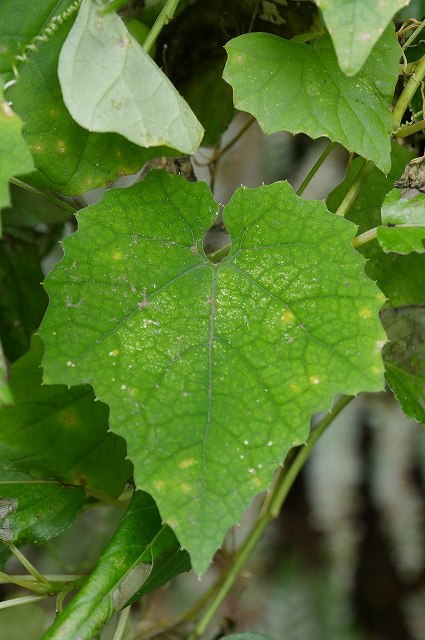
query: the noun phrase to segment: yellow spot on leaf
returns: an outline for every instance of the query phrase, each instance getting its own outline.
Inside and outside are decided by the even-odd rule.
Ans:
[[[251,479],[251,483],[257,486],[262,486],[263,482],[258,476],[255,476]]]
[[[161,491],[165,486],[165,481],[163,480],[158,480],[153,483],[154,488],[159,491]]]
[[[185,469],[190,467],[196,464],[196,460],[191,458],[183,460],[178,464],[178,466],[180,469]]]
[[[181,491],[186,494],[191,493],[192,489],[189,483],[181,483],[180,486]]]
[[[290,383],[289,386],[291,390],[292,390],[294,394],[299,395],[301,391],[299,386],[298,385],[294,383]]]
[[[310,384],[312,384],[316,385],[320,383],[320,378],[317,376],[310,376],[309,379]]]
[[[288,309],[287,309],[282,313],[281,318],[282,322],[289,324],[293,322],[295,319],[295,317],[293,313]]]
[[[363,319],[367,319],[371,317],[372,315],[372,310],[368,308],[364,308],[359,311],[359,317]]]
[[[114,260],[118,261],[122,259],[122,253],[119,251],[115,251],[112,255],[113,260]]]
[[[119,355],[120,351],[118,349],[114,349],[109,352],[109,356],[113,356],[114,357]]]
[[[39,153],[44,151],[44,147],[43,145],[39,143],[34,143],[36,144],[32,145],[32,150],[35,152]]]
[[[57,148],[60,153],[65,153],[66,149],[66,148],[65,144],[63,140],[59,140],[57,143]]]

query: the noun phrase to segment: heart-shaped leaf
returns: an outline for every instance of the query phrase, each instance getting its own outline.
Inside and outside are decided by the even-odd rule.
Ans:
[[[252,497],[270,484],[274,472],[289,448],[306,440],[311,413],[328,408],[334,394],[383,389],[383,368],[380,350],[386,339],[377,314],[385,298],[363,272],[364,258],[350,246],[356,226],[328,212],[324,203],[299,200],[285,181],[253,190],[240,187],[224,210],[224,220],[233,242],[232,252],[216,266],[203,255],[202,238],[217,216],[217,206],[206,183],[186,183],[181,177],[152,171],[143,182],[124,190],[109,190],[101,203],[79,214],[79,231],[64,242],[65,256],[45,282],[51,301],[40,331],[46,346],[45,381],[92,384],[98,397],[110,404],[112,429],[126,438],[137,485],[153,494],[163,519],[174,528],[183,546],[189,550],[195,570],[203,573],[228,528],[237,521]]]
[[[113,12],[103,13],[99,10],[105,5],[94,0],[83,0],[76,20],[61,50],[58,70],[64,101],[69,111],[76,122],[90,131],[119,133],[138,145],[146,147],[164,145],[177,149],[183,153],[191,154],[199,147],[203,134],[203,129],[188,105],[152,59],[131,35],[118,15]]]
[[[409,4],[410,0],[386,0],[382,1],[358,0],[315,0],[320,8],[335,47],[340,67],[347,75],[351,76],[357,73],[365,62],[376,42],[380,37],[395,13],[401,8]]]
[[[329,35],[322,36],[313,46],[283,39],[273,35],[264,33],[246,34],[230,41],[226,46],[228,57],[223,77],[233,87],[235,106],[254,115],[262,128],[267,134],[283,130],[294,133],[303,132],[313,138],[326,136],[365,158],[372,160],[386,173],[390,168],[390,135],[392,128],[392,119],[389,109],[399,72],[400,48],[392,25],[378,42],[363,70],[356,77],[348,78],[339,68]]]

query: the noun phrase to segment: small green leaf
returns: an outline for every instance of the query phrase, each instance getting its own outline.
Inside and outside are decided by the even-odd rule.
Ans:
[[[383,353],[386,369],[386,378],[388,383],[407,416],[425,425],[425,305],[419,305],[386,309],[381,312],[381,318],[388,335],[389,342],[385,347]]]
[[[388,306],[399,306],[425,303],[425,288],[422,283],[425,270],[425,255],[413,253],[405,256],[393,253],[385,255],[378,242],[374,241],[361,246],[359,250],[368,260],[365,269],[368,276],[375,281],[388,299]],[[399,179],[409,161],[413,156],[412,152],[394,143],[392,147],[392,166],[387,178],[376,166],[371,173],[362,191],[354,204],[347,217],[359,226],[359,233],[362,233],[381,224],[381,208],[386,195],[392,188],[395,181]],[[328,196],[327,203],[331,211],[335,211],[359,170],[362,160],[357,158],[350,164],[345,180]]]
[[[190,551],[195,570],[203,572],[223,538],[256,493],[268,488],[275,470],[290,447],[306,440],[311,413],[327,409],[335,393],[382,389],[383,371],[380,349],[385,338],[377,313],[385,298],[363,272],[364,260],[351,246],[355,225],[328,212],[323,203],[299,200],[285,181],[253,190],[241,186],[224,210],[224,221],[234,243],[230,255],[216,266],[203,256],[202,239],[217,217],[217,206],[206,183],[190,183],[160,171],[152,171],[141,184],[125,189],[107,191],[102,202],[78,214],[79,231],[64,242],[65,256],[45,282],[52,302],[40,328],[46,345],[45,381],[72,384],[86,380],[111,408],[111,428],[126,438],[137,484],[154,496],[164,520],[174,528],[182,545]]]
[[[135,492],[128,510],[118,527],[111,541],[100,558],[96,567],[83,587],[43,637],[42,640],[92,640],[109,620],[113,614],[153,590],[158,588],[180,573],[190,569],[189,555],[180,549],[179,544],[172,531],[162,523],[154,502],[148,494],[141,492]]]
[[[267,134],[283,130],[294,133],[303,132],[313,138],[325,136],[367,159],[372,161],[386,173],[390,168],[390,135],[392,128],[392,121],[389,109],[399,72],[400,48],[391,25],[379,40],[363,70],[354,78],[347,78],[338,67],[333,47],[329,35],[324,35],[311,46],[290,41],[265,33],[246,34],[230,41],[226,46],[228,57],[223,77],[233,87],[235,106],[254,115]]]
[[[10,178],[14,176],[28,173],[34,170],[34,166],[31,154],[22,136],[22,122],[18,116],[14,113],[9,104],[4,99],[2,90],[0,88],[0,209],[10,206],[9,190],[8,183]]]
[[[164,145],[177,149],[186,154],[191,154],[199,147],[203,134],[203,129],[188,105],[152,59],[131,35],[118,15],[113,12],[103,14],[98,9],[104,5],[94,0],[83,0],[76,20],[63,46],[59,59],[58,71],[64,102],[75,121],[90,131],[119,133],[134,143],[144,147]]]
[[[71,117],[63,101],[57,73],[59,53],[73,23],[76,13],[57,26],[55,31],[42,41],[37,40],[33,49],[27,52],[27,61],[19,65],[19,81],[8,90],[7,98],[12,101],[14,110],[25,122],[23,135],[33,154],[37,171],[26,178],[26,181],[68,195],[80,194],[93,188],[103,186],[121,176],[136,173],[149,159],[159,156],[176,155],[175,151],[164,147],[145,149],[131,143],[120,135],[113,133],[94,133],[80,127]]]
[[[332,38],[338,59],[338,63],[346,75],[353,76],[361,69],[376,43],[397,11],[408,4],[410,0],[386,0],[382,1],[374,0],[315,0],[321,10],[328,30]]]
[[[382,222],[384,226],[378,227],[377,238],[383,250],[388,253],[393,252],[401,254],[407,254],[411,252],[424,253],[425,249],[424,243],[425,237],[425,195],[414,192],[413,198],[410,190],[402,190],[395,188],[387,194],[382,206]]]
[[[12,406],[0,408],[0,470],[12,474],[26,473],[37,479],[46,480],[53,478],[67,484],[85,486],[86,490],[116,496],[120,494],[126,481],[131,474],[131,464],[125,460],[125,443],[121,438],[107,433],[108,423],[108,410],[102,403],[95,403],[92,390],[88,386],[73,388],[41,385],[42,372],[39,365],[43,350],[41,340],[34,338],[31,351],[13,365],[9,384],[16,403]]]
[[[65,487],[57,482],[44,480],[38,481],[24,474],[12,474],[0,469],[0,540],[6,543],[11,542],[16,545],[41,543],[61,533],[69,527],[86,501],[86,497],[83,489],[78,487]]]

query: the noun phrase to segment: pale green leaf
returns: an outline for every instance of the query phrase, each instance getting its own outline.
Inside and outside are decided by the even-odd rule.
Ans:
[[[109,190],[101,203],[79,214],[79,231],[64,242],[65,257],[45,282],[52,303],[40,329],[46,345],[45,380],[73,384],[84,381],[94,385],[96,395],[110,405],[112,429],[126,438],[137,485],[153,494],[164,520],[173,527],[183,546],[189,550],[195,570],[203,572],[227,531],[257,492],[268,489],[274,472],[289,448],[306,440],[311,413],[328,408],[334,394],[382,389],[383,371],[380,349],[385,339],[377,314],[385,298],[363,272],[364,258],[350,246],[356,226],[327,212],[323,202],[308,202],[298,199],[285,181],[253,190],[240,187],[224,210],[224,220],[234,245],[227,259],[215,265],[203,256],[202,238],[217,216],[217,206],[206,183],[186,183],[182,178],[157,171],[149,173],[145,181],[125,190]]]
[[[24,474],[10,474],[2,469],[0,473],[0,541],[7,543],[11,542],[16,545],[41,543],[61,533],[70,526],[86,501],[86,497],[83,489],[79,487],[66,487],[54,481],[37,481]]]
[[[32,49],[26,51],[26,61],[19,65],[19,81],[7,91],[7,98],[12,101],[14,109],[24,122],[23,135],[32,152],[37,171],[24,179],[28,182],[52,189],[66,195],[80,194],[93,188],[103,186],[121,176],[138,172],[149,159],[159,156],[175,155],[176,152],[165,147],[147,149],[137,146],[116,133],[94,133],[80,127],[71,117],[63,101],[57,73],[59,53],[75,19],[75,13],[59,24],[47,36],[44,31],[33,34],[34,38],[45,36],[36,40]],[[57,1],[53,14],[59,16],[70,2]]]
[[[98,10],[104,6],[95,0],[83,0],[76,20],[60,53],[58,72],[65,104],[76,122],[90,131],[119,133],[138,145],[145,147],[164,145],[177,149],[183,153],[191,154],[199,147],[203,134],[203,129],[188,105],[152,59],[131,35],[118,15],[113,12],[103,14]]]
[[[356,77],[348,78],[339,68],[329,35],[324,35],[311,46],[287,40],[265,33],[246,34],[230,41],[226,46],[228,57],[223,77],[233,87],[235,106],[254,115],[267,134],[283,130],[295,133],[302,132],[313,138],[325,136],[367,159],[372,161],[386,173],[390,168],[390,135],[392,128],[392,121],[389,109],[399,72],[400,48],[391,25],[379,40],[363,70]]]
[[[153,590],[158,588],[180,573],[191,569],[188,554],[180,549],[178,541],[169,527],[163,525],[154,501],[147,493],[136,492],[133,496],[130,506],[118,527],[111,541],[102,554],[96,567],[83,587],[43,637],[43,640],[90,640],[97,636],[102,627],[108,622],[113,614]]]
[[[424,253],[425,249],[424,243],[425,237],[425,194],[421,194],[414,190],[413,195],[411,190],[402,190],[395,188],[388,193],[382,205],[382,222],[384,226],[378,227],[377,234],[378,241],[385,252],[395,252],[401,254],[407,254],[411,252]]]
[[[332,38],[340,67],[349,76],[356,74],[362,67],[376,43],[397,11],[409,4],[409,0],[315,0],[322,12],[326,26]]]
[[[69,485],[82,485],[90,493],[118,496],[122,491],[125,483],[131,475],[131,464],[125,460],[126,448],[122,439],[108,432],[108,409],[101,403],[95,403],[92,389],[86,386],[69,389],[58,385],[50,386],[41,384],[42,371],[40,365],[43,348],[40,340],[35,337],[30,351],[12,366],[10,388],[14,398],[14,405],[0,408],[0,474],[5,471],[9,475],[25,473],[42,481],[53,478]]]
[[[2,90],[0,90],[0,209],[10,206],[9,190],[8,183],[11,177],[31,172],[34,168],[32,157],[30,152],[22,136],[22,122],[4,99]]]
[[[4,357],[3,348],[0,341],[0,411],[3,404],[13,404],[13,397],[7,382],[7,369],[6,362]]]
[[[394,394],[408,417],[425,424],[425,305],[413,305],[390,309],[386,309],[381,312],[381,318],[387,333],[389,341],[385,347],[383,353],[386,370],[386,379]]]

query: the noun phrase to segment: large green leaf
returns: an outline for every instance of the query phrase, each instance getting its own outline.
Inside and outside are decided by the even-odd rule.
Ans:
[[[191,569],[188,554],[180,549],[178,541],[168,526],[162,525],[160,516],[153,500],[147,493],[135,492],[129,508],[109,544],[102,554],[96,567],[83,587],[43,637],[43,640],[91,640],[109,620],[114,612],[135,601],[145,594],[161,586],[180,573]]]
[[[414,191],[413,197],[410,190],[402,190],[395,188],[387,194],[382,206],[382,222],[384,226],[378,227],[377,234],[378,241],[385,252],[394,252],[402,254],[407,254],[411,252],[424,253],[425,249],[424,243],[425,237],[425,195]]]
[[[7,543],[12,542],[16,545],[41,543],[59,534],[69,527],[86,501],[86,497],[83,489],[79,487],[65,487],[54,481],[37,481],[24,474],[10,474],[0,469],[0,540]]]
[[[425,305],[386,309],[381,312],[382,322],[387,332],[389,341],[383,351],[386,369],[386,378],[391,388],[407,416],[425,425]]]
[[[0,473],[16,474],[25,473],[41,480],[53,478],[70,485],[83,485],[88,492],[103,493],[116,496],[120,494],[126,481],[131,474],[131,465],[125,458],[125,443],[121,438],[107,433],[108,423],[108,409],[101,403],[95,403],[92,390],[87,386],[68,389],[62,386],[51,386],[41,385],[41,370],[39,366],[43,350],[40,339],[35,338],[30,352],[24,356],[13,365],[10,381],[10,388],[14,397],[15,405],[0,408]]]
[[[365,270],[368,276],[376,281],[381,289],[388,299],[388,306],[399,306],[425,303],[425,288],[423,284],[423,274],[425,270],[425,255],[413,253],[406,256],[394,254],[385,254],[378,243],[374,241],[361,246],[360,250],[368,260]],[[394,183],[402,174],[406,165],[413,156],[412,152],[394,143],[392,149],[392,165],[391,170],[387,177],[377,168],[373,169],[364,188],[348,214],[348,218],[359,225],[359,233],[381,225],[381,208],[386,195],[392,188]],[[350,165],[345,179],[328,197],[327,204],[331,211],[335,211],[358,172],[362,163],[362,159],[355,159]]]
[[[59,53],[75,18],[75,13],[63,22],[43,41],[37,41],[33,50],[27,52],[27,61],[19,66],[19,80],[8,92],[7,96],[13,103],[14,110],[25,122],[23,135],[33,154],[37,172],[31,176],[31,181],[39,186],[46,187],[67,195],[79,194],[92,188],[102,186],[120,176],[137,172],[151,157],[176,154],[175,152],[164,147],[145,149],[131,143],[120,135],[113,133],[92,133],[80,127],[71,117],[63,101],[57,73]],[[58,10],[63,11],[65,5],[71,3],[57,2]]]
[[[61,50],[58,72],[65,104],[76,122],[90,131],[119,133],[138,145],[145,147],[164,145],[177,149],[183,153],[190,154],[196,151],[203,136],[203,129],[188,105],[171,83],[167,77],[128,31],[119,16],[115,12],[102,13],[103,3],[96,0],[83,0],[76,20]]]
[[[326,136],[365,158],[371,160],[386,173],[390,168],[390,135],[392,128],[392,121],[389,109],[399,72],[400,48],[391,25],[379,40],[363,70],[353,78],[347,78],[339,68],[329,35],[323,36],[312,46],[282,39],[273,35],[262,33],[246,34],[230,41],[226,46],[228,57],[223,77],[233,86],[235,107],[254,114],[266,134],[284,130],[294,133],[303,132],[313,138]]]
[[[199,573],[204,571],[228,528],[236,522],[254,494],[268,487],[275,470],[290,447],[306,439],[311,413],[328,408],[335,393],[382,389],[383,371],[380,349],[385,339],[377,313],[385,298],[363,272],[364,260],[351,246],[355,225],[328,212],[323,202],[306,202],[297,198],[285,181],[253,190],[240,187],[224,210],[224,220],[234,245],[228,257],[216,266],[203,255],[202,238],[217,216],[217,206],[206,183],[187,183],[181,178],[155,170],[141,183],[124,190],[109,190],[101,203],[79,214],[79,231],[64,242],[65,258],[45,282],[52,302],[40,328],[46,345],[45,381],[72,384],[83,381],[93,384],[97,396],[111,406],[111,428],[126,438],[137,484],[154,496],[164,520],[173,527]]]
[[[356,74],[362,67],[374,46],[395,13],[400,9],[408,4],[410,0],[315,0],[320,8],[333,42],[341,69],[349,76]]]
[[[9,206],[10,202],[8,187],[9,179],[13,176],[27,173],[33,171],[34,166],[31,154],[22,136],[22,122],[18,116],[14,113],[8,103],[4,99],[2,90],[0,87],[0,209],[4,208]]]

